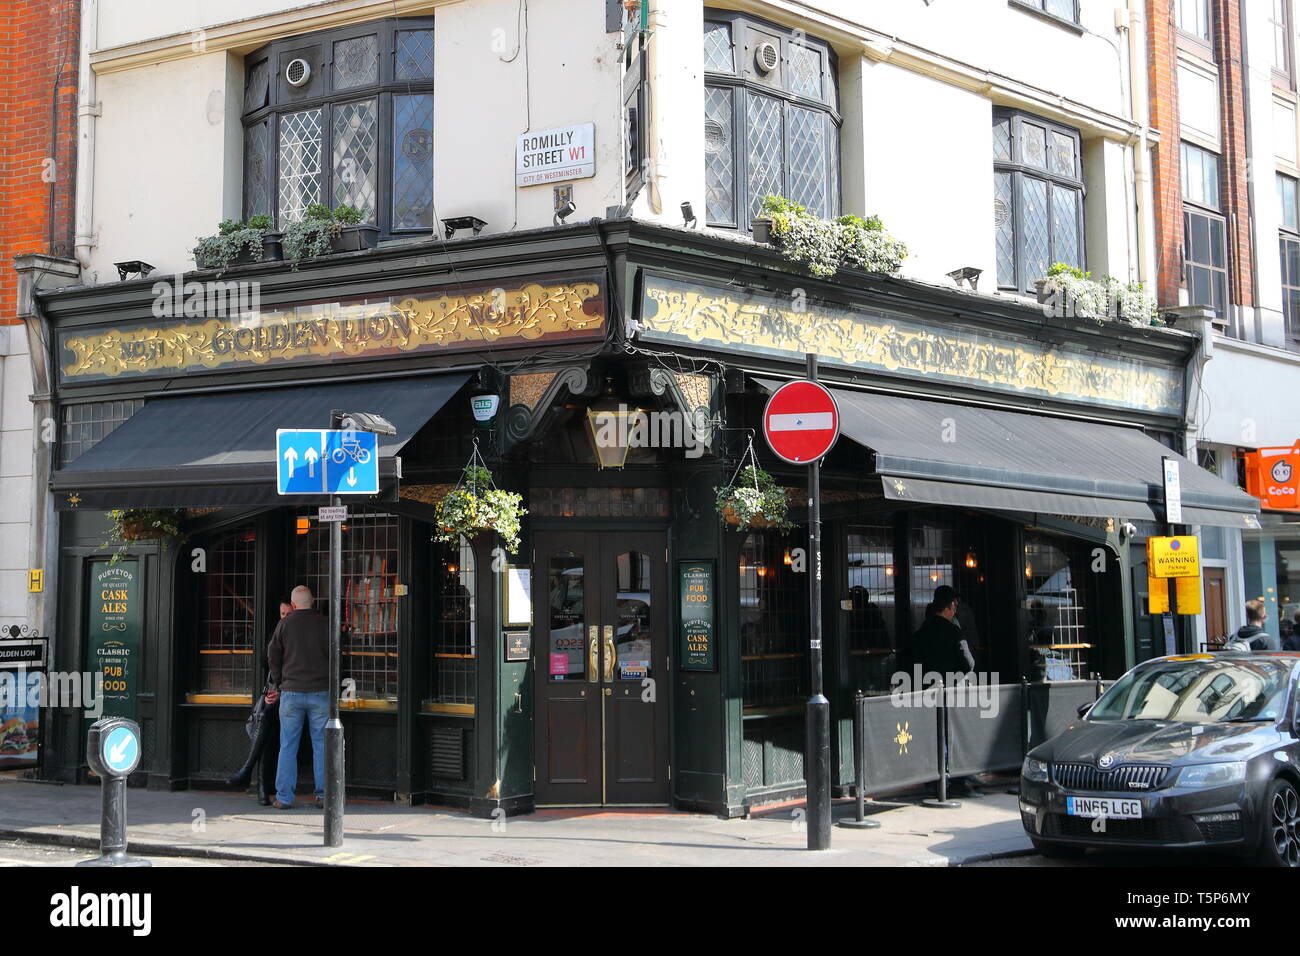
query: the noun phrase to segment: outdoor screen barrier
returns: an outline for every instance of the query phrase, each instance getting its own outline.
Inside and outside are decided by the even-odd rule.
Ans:
[[[1021,684],[987,685],[956,687],[946,690],[949,750],[949,774],[964,775],[989,771],[1019,768],[1024,756],[1023,693]]]
[[[1035,683],[1025,684],[1025,688],[1028,717],[1028,750],[1062,732],[1069,724],[1079,719],[1077,710],[1080,705],[1095,701],[1098,695],[1098,683],[1093,680]]]
[[[896,706],[894,696],[858,698],[860,725],[864,733],[863,749],[868,791],[905,787],[938,779],[937,693],[917,692],[898,696],[897,701],[903,706]]]

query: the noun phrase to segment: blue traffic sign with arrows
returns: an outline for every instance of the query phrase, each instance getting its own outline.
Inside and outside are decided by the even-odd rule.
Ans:
[[[379,469],[378,436],[372,432],[353,430],[307,429],[279,429],[277,433],[276,457],[278,493],[282,495],[307,494],[313,495],[336,494],[374,495],[379,493]]]

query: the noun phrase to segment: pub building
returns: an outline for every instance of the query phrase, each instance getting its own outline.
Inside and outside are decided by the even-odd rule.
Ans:
[[[781,382],[801,377],[810,351],[839,404],[843,432],[823,466],[825,688],[832,705],[835,787],[852,783],[852,696],[883,693],[937,585],[953,585],[963,597],[959,619],[981,669],[1005,683],[1117,676],[1137,661],[1173,650],[1147,609],[1143,541],[1165,530],[1161,460],[1183,444],[1198,331],[1046,316],[1034,303],[846,269],[829,281],[809,276],[770,246],[620,218],[500,235],[432,240],[315,260],[295,270],[268,263],[184,275],[185,282],[259,282],[257,310],[223,314],[208,301],[157,318],[155,277],[40,294],[60,433],[50,490],[60,518],[55,668],[111,672],[106,712],[131,715],[143,725],[144,757],[133,783],[157,789],[220,789],[246,755],[245,717],[265,678],[265,651],[282,596],[303,583],[328,610],[328,527],[316,518],[324,498],[276,494],[276,429],[328,427],[332,410],[378,414],[396,427],[379,438],[381,494],[349,499],[343,531],[343,709],[348,793],[509,814],[546,806],[666,806],[727,814],[802,792],[808,636],[806,469],[777,461],[760,437],[764,402]],[[491,530],[449,545],[436,540],[435,509],[478,447],[499,486],[523,494],[523,544],[511,555]],[[714,492],[734,475],[752,439],[759,463],[788,491],[795,530],[737,530],[719,517]],[[1180,458],[1184,526],[1253,526],[1259,502]],[[67,782],[87,779],[81,714],[53,713],[40,772]],[[596,442],[592,416],[643,412],[696,423],[671,441]],[[106,540],[110,509],[175,509],[182,537],[118,543]]]

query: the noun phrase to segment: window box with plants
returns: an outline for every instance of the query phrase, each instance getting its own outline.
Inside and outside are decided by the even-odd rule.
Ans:
[[[161,540],[165,549],[170,542],[183,540],[181,525],[182,512],[169,509],[119,509],[106,512],[110,522],[107,538],[100,547],[116,546],[110,563],[115,563],[124,557],[131,542],[147,540]]]
[[[752,222],[755,241],[774,243],[790,261],[803,262],[814,276],[829,277],[845,267],[857,268],[867,272],[891,274],[898,271],[907,255],[906,245],[886,232],[880,219],[875,216],[865,218],[849,215],[830,220],[823,220],[810,213],[807,208],[782,197],[768,194],[762,202],[761,215]]]
[[[368,212],[342,205],[332,210],[320,204],[311,204],[305,211],[302,219],[286,224],[283,229],[282,247],[285,258],[293,262],[333,254],[373,249],[378,244],[379,228],[366,221],[369,217]]]
[[[226,220],[220,223],[217,235],[201,237],[192,252],[197,267],[203,269],[223,269],[278,258],[274,242],[268,243],[268,237],[274,237],[271,217],[264,215],[252,216],[245,222]]]
[[[1047,276],[1035,282],[1038,300],[1046,314],[1061,317],[1071,316],[1104,320],[1121,321],[1136,326],[1160,324],[1157,299],[1146,291],[1142,283],[1124,283],[1108,275],[1093,280],[1091,273],[1063,263],[1057,263],[1048,268]]]

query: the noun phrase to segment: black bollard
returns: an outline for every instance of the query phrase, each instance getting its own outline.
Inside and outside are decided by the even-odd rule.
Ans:
[[[865,788],[866,778],[864,758],[865,754],[865,697],[860,690],[855,694],[854,707],[854,732],[853,747],[855,768],[856,818],[838,821],[838,826],[853,829],[875,829],[881,826],[879,822],[865,818]]]
[[[126,822],[127,777],[138,767],[140,761],[141,741],[138,725],[125,718],[112,717],[99,720],[91,728],[88,735],[88,763],[101,780],[101,854],[98,858],[77,863],[78,867],[149,867],[149,860],[129,857],[127,853]]]

